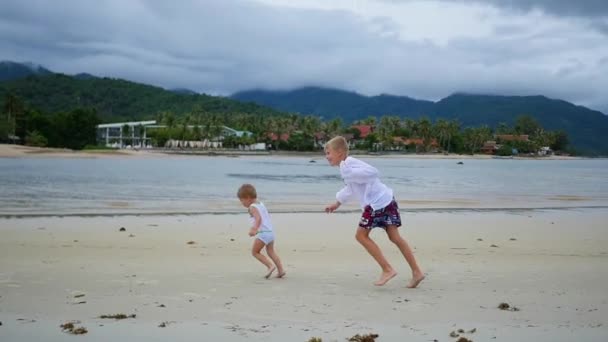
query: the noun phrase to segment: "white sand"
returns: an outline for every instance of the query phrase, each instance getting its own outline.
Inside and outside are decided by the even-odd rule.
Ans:
[[[327,341],[342,341],[355,334],[378,333],[378,341],[457,341],[448,334],[460,328],[477,332],[464,335],[474,341],[608,341],[608,213],[604,210],[568,210],[560,211],[407,213],[402,231],[416,249],[416,256],[428,276],[418,289],[407,289],[408,266],[380,229],[372,233],[400,274],[384,287],[373,286],[380,269],[353,238],[357,214],[274,214],[278,239],[276,247],[286,267],[287,278],[263,280],[264,268],[249,255],[251,240],[247,235],[248,221],[246,215],[82,217],[0,219],[0,341],[287,341],[306,341],[315,336]],[[67,336],[58,325],[75,319],[90,332],[80,336]],[[99,319],[100,314],[137,314],[136,318],[117,321]],[[497,307],[502,301],[517,307],[521,311],[501,311]],[[165,329],[157,326],[168,321]]]

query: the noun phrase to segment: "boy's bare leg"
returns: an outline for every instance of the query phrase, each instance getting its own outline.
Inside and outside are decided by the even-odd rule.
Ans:
[[[278,274],[277,273],[277,278],[281,278],[286,275],[286,273],[283,268],[282,263],[278,255],[274,249],[274,242],[272,242],[267,245],[266,246],[266,251],[271,260],[272,260],[277,268]]]
[[[409,288],[414,288],[418,286],[421,281],[426,277],[418,265],[412,250],[406,240],[402,238],[399,232],[398,227],[391,225],[386,228],[387,234],[391,242],[393,242],[399,249],[405,258],[409,265],[412,271],[412,278],[407,286]]]
[[[255,238],[252,249],[252,255],[263,264],[267,267],[268,271],[266,275],[265,274],[265,278],[269,278],[272,273],[276,268],[268,258],[262,254],[261,253],[262,248],[266,245],[260,240]]]
[[[392,267],[385,258],[377,244],[372,240],[369,236],[371,230],[359,227],[357,229],[356,237],[357,241],[361,244],[376,261],[382,269],[382,273],[380,279],[373,284],[380,286],[384,285],[391,279],[397,275],[397,274]]]

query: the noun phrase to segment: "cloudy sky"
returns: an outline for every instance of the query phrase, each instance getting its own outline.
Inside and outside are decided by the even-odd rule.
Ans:
[[[87,72],[97,75],[122,78],[169,88],[182,87],[205,93],[223,95],[254,88],[287,89],[311,85],[339,88],[370,95],[386,93],[436,101],[455,92],[515,95],[544,95],[569,101],[608,113],[608,1],[604,0],[234,0],[53,0],[1,0],[0,5],[0,60],[37,63],[57,72],[72,73]]]

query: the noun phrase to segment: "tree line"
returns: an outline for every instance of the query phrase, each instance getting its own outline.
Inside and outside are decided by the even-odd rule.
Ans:
[[[96,144],[96,126],[101,122],[95,110],[85,109],[76,109],[69,111],[63,111],[51,114],[44,114],[34,109],[27,108],[21,100],[12,94],[6,94],[0,115],[0,142],[8,142],[19,143],[31,146],[46,147],[58,147],[79,150]]]
[[[320,148],[320,142],[339,134],[351,136],[356,143],[355,148],[373,151],[400,151],[419,152],[442,151],[449,153],[478,153],[486,141],[495,139],[495,134],[529,135],[529,141],[506,142],[503,154],[515,147],[521,153],[534,153],[545,145],[556,151],[568,151],[568,135],[562,131],[547,131],[530,115],[519,116],[512,127],[504,123],[492,128],[484,125],[476,127],[464,127],[456,120],[437,119],[434,123],[425,116],[417,120],[388,115],[378,118],[374,116],[348,124],[337,118],[327,121],[317,116],[275,112],[269,113],[232,111],[212,112],[200,106],[195,106],[192,111],[184,115],[177,115],[171,111],[160,111],[155,118],[159,125],[166,126],[147,131],[155,146],[163,146],[168,139],[200,141],[206,139],[212,140],[221,134],[223,126],[251,132],[251,136],[226,136],[223,140],[223,148],[230,148],[262,142],[272,145],[275,150],[312,151]],[[0,119],[0,139],[5,141],[13,138],[24,144],[36,146],[62,147],[80,149],[96,144],[96,126],[102,122],[94,109],[77,109],[47,114],[26,107],[22,101],[12,94],[6,94]],[[363,139],[356,125],[370,125],[374,130]],[[422,142],[406,145],[404,139],[415,139]]]

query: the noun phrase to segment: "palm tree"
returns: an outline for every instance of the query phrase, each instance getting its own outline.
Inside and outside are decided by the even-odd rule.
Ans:
[[[329,122],[326,124],[325,128],[326,134],[330,137],[332,137],[338,134],[342,129],[342,119],[338,117],[333,119]]]
[[[19,122],[22,121],[24,112],[24,106],[20,99],[11,93],[8,93],[5,97],[3,109],[7,116],[8,134],[14,136],[18,133],[19,129]]]
[[[291,124],[290,119],[282,116],[278,117],[275,117],[271,119],[270,125],[271,129],[271,133],[275,134],[277,139],[275,145],[275,149],[278,150],[280,145],[282,136],[289,132]]]
[[[448,139],[450,133],[449,130],[449,124],[446,120],[442,119],[438,119],[435,124],[435,128],[434,129],[439,140],[440,146],[444,149],[446,149],[446,143]]]
[[[404,126],[406,130],[407,132],[408,130],[408,137],[414,137],[418,135],[418,125],[417,121],[408,118],[404,120]]]
[[[423,139],[424,149],[425,153],[428,149],[428,147],[431,143],[432,139],[432,124],[429,118],[427,117],[423,117],[419,119],[418,124],[418,129],[419,137]]]
[[[318,131],[321,125],[320,119],[318,117],[312,116],[306,116],[302,118],[302,121],[300,127],[302,129],[303,133],[307,138],[311,138],[313,143],[313,146],[316,146],[316,137],[315,135]]]
[[[368,116],[368,118],[362,121],[364,125],[369,125],[373,127],[377,126],[376,125],[377,119],[375,116]]]
[[[465,147],[473,154],[479,150],[487,140],[491,138],[491,131],[489,127],[485,125],[480,127],[470,128],[466,128],[463,133],[463,136]]]
[[[455,136],[460,132],[460,123],[456,119],[454,120],[449,122],[448,125],[448,141],[447,145],[448,149],[447,151],[449,155],[450,152],[451,144],[451,139]]]

